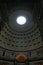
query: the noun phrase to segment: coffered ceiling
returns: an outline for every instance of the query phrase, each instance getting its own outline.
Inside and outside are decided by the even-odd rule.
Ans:
[[[11,55],[10,53],[11,56],[12,57],[9,56],[8,57],[9,60],[9,57],[12,59],[10,60],[14,60],[16,56],[20,54],[21,53],[22,53],[27,56],[28,56],[27,52],[28,53],[29,52],[29,58],[30,56],[30,55],[34,54],[34,51],[32,51],[37,49],[41,50],[38,48],[42,48],[42,50],[43,50],[42,46],[43,48],[43,17],[42,12],[43,14],[43,8],[42,10],[43,6],[42,3],[43,1],[42,0],[38,1],[40,0],[31,0],[27,1],[29,0],[26,1],[22,0],[24,1],[16,0],[12,1],[14,0],[11,1],[7,0],[5,1],[1,1],[0,4],[0,8],[1,6],[0,11],[0,47],[6,51],[1,51],[1,53],[5,55],[4,60],[7,56],[4,54],[8,53],[8,55],[9,55],[10,52],[8,51],[11,51]],[[26,24],[21,26],[16,23],[16,18],[20,15],[26,16],[27,20]],[[38,56],[36,51],[35,51],[37,56]],[[14,56],[13,58],[12,55],[14,55]],[[12,53],[13,50],[13,54]],[[30,52],[31,50],[31,54]],[[43,55],[42,56],[43,58]]]

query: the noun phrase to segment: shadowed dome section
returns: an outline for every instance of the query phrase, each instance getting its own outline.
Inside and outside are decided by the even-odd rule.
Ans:
[[[27,60],[27,57],[25,55],[21,54],[17,56],[16,59],[18,61],[22,62]]]

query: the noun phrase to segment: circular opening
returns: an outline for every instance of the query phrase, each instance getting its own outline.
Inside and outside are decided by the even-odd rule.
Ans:
[[[20,17],[17,17],[17,23],[20,25],[22,25],[26,23],[26,17],[22,16],[18,16]]]

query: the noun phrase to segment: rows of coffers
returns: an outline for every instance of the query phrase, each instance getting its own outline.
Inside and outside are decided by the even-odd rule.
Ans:
[[[28,47],[34,46],[41,43],[42,39],[41,38],[40,31],[37,25],[35,26],[31,29],[30,28],[30,32],[29,30],[25,31],[13,31],[7,23],[6,23],[1,32],[0,31],[0,35],[1,39],[0,37],[0,42],[4,42],[3,43],[8,45],[6,46],[16,47],[27,47],[30,46]],[[31,43],[32,43],[32,44],[31,45]],[[18,45],[19,43],[19,46]]]

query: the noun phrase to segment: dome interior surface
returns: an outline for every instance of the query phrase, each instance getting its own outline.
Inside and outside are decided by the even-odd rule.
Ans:
[[[26,1],[22,0],[24,1],[16,0],[12,1],[14,0],[11,1],[13,2],[6,0],[6,2],[1,2],[0,7],[1,5],[0,12],[0,58],[3,59],[4,57],[4,60],[14,61],[16,58],[17,57],[20,55],[21,57],[22,55],[26,56],[27,59],[25,60],[32,61],[34,60],[35,57],[35,61],[37,59],[39,59],[43,57],[43,18],[42,11],[43,13],[42,7],[43,9],[42,2],[43,1],[35,0],[28,0]],[[26,23],[23,25],[19,25],[16,20],[18,16],[22,16],[26,17]],[[40,5],[41,3],[41,7]]]

